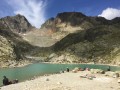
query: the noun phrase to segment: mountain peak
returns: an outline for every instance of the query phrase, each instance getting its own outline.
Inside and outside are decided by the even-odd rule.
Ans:
[[[31,30],[33,27],[32,26],[28,21],[23,15],[17,14],[19,15],[13,16],[8,16],[0,19],[0,27],[4,27],[5,28],[10,30],[16,33],[24,33]],[[3,26],[1,26],[1,25],[2,25]]]
[[[57,17],[70,16],[75,17],[73,16],[78,17],[85,17],[87,16],[80,12],[61,12],[63,13],[59,13],[58,12]]]
[[[57,19],[58,17],[61,21],[62,22],[70,22],[72,24],[74,22],[75,22],[79,20],[80,21],[84,18],[86,18],[86,16],[80,12],[64,12],[62,13],[58,13],[56,17]],[[78,23],[77,22],[77,24],[78,24]]]
[[[86,21],[87,16],[80,12],[61,12],[63,13],[58,13],[56,17],[55,18],[51,18],[46,21],[41,27],[42,28],[46,27],[44,28],[48,27],[46,28],[51,28],[52,27],[53,28],[57,25],[63,23],[67,25],[68,24],[70,24],[72,26],[76,26],[81,24],[81,21],[82,23],[85,19]]]

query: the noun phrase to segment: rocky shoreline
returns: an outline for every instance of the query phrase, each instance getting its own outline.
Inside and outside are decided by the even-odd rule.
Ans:
[[[91,73],[91,69],[90,71],[87,70],[83,71],[79,71],[76,67],[75,69],[69,72],[65,72],[60,74],[46,75],[37,77],[33,79],[25,81],[26,82],[21,82],[17,84],[7,85],[9,86],[4,86],[0,88],[2,90],[10,90],[8,89],[14,90],[18,90],[18,87],[21,90],[119,90],[120,88],[120,77],[116,77],[110,76],[112,72],[109,72],[111,71],[105,73],[105,74],[100,73],[100,70],[94,69]]]

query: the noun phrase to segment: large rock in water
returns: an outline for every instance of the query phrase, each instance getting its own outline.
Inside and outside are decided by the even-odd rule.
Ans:
[[[15,32],[18,33],[24,33],[33,29],[32,25],[31,25],[25,17],[19,14],[15,16],[8,16],[0,19],[0,28],[3,29],[5,28],[14,32],[15,34]]]

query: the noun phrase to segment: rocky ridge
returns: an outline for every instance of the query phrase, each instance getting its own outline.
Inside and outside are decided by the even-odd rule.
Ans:
[[[50,19],[43,24],[42,27],[43,28],[47,28],[56,31],[56,32],[52,34],[53,39],[54,38],[57,38],[58,40],[53,46],[53,51],[55,51],[55,53],[51,54],[48,58],[47,60],[49,61],[63,63],[90,63],[109,64],[120,64],[120,29],[119,31],[120,25],[119,27],[120,22],[120,18],[116,18],[112,20],[106,20],[105,18],[101,17],[90,17],[86,16],[81,13],[77,12],[63,12],[65,13],[60,13],[54,18]],[[52,58],[51,56],[52,54]]]
[[[20,58],[18,60],[25,56],[21,54],[32,55],[36,57],[45,57],[44,61],[48,62],[63,63],[87,63],[108,64],[114,64],[119,65],[120,63],[120,29],[120,18],[116,18],[112,20],[106,20],[105,18],[101,17],[89,17],[79,12],[63,12],[65,13],[60,13],[54,18],[52,18],[48,20],[43,24],[39,30],[32,30],[31,32],[31,25],[24,19],[27,23],[25,27],[20,23],[19,18],[18,19],[14,21],[19,21],[19,27],[16,27],[16,24],[13,23],[13,27],[11,25],[7,25],[13,28],[14,27],[14,29],[9,28],[6,24],[4,25],[2,18],[0,22],[1,27],[0,32],[0,36],[4,39],[0,41],[3,43],[1,44],[4,49],[3,44],[6,43],[10,49],[8,51],[12,53],[6,54],[9,58],[11,56],[17,60],[16,58]],[[13,18],[12,20],[10,19],[11,20],[7,22],[12,22]],[[25,33],[23,34],[19,34],[18,36],[18,33]],[[23,27],[23,30],[19,29]],[[19,15],[16,17],[21,17]],[[9,61],[7,58],[5,60]],[[2,53],[2,48],[1,51]],[[7,48],[6,51],[8,50]]]
[[[7,28],[9,30],[13,31],[15,33],[24,33],[29,31],[33,29],[34,28],[28,21],[25,17],[19,14],[15,16],[8,16],[0,19],[0,28],[2,29],[3,28]]]

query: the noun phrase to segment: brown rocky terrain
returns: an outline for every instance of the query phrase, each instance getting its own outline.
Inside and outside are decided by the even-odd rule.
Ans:
[[[52,34],[52,38],[54,38],[58,40],[53,46],[53,50],[56,51],[48,57],[48,61],[63,63],[98,63],[111,64],[109,63],[115,64],[119,64],[120,62],[120,46],[119,48],[120,42],[120,29],[119,31],[120,18],[116,18],[112,20],[106,20],[105,18],[101,17],[90,17],[86,16],[81,13],[77,12],[63,12],[65,13],[60,13],[54,18],[47,20],[42,26],[42,28],[45,28],[50,29],[57,32]]]
[[[3,28],[7,28],[9,30],[13,31],[15,33],[24,33],[33,29],[34,28],[28,21],[25,17],[19,14],[15,16],[8,16],[0,19],[0,28],[2,29]]]
[[[90,17],[83,14],[79,12],[66,12],[62,13],[59,13],[56,17],[48,19],[41,27],[40,29],[33,28],[24,16],[19,15],[12,17],[8,17],[0,19],[0,36],[5,39],[1,40],[2,44],[1,48],[2,48],[5,48],[6,47],[3,47],[3,43],[7,43],[10,49],[5,49],[9,51],[7,52],[12,52],[14,57],[14,58],[19,57],[24,56],[20,54],[25,52],[25,55],[31,56],[32,54],[32,57],[45,57],[45,61],[44,59],[43,61],[59,63],[89,63],[110,64],[120,64],[120,18],[116,18],[112,20],[106,20],[105,18],[101,17]],[[11,53],[5,55],[11,56]],[[13,49],[14,45],[17,48]],[[3,49],[1,49],[1,52],[4,51]],[[2,53],[1,56],[3,55]]]
[[[31,25],[24,16],[19,15],[15,15],[17,16],[9,17],[10,16],[3,18],[1,18],[0,21],[0,68],[1,66],[6,67],[12,65],[12,64],[17,65],[17,62],[23,60],[23,59],[25,60],[26,59],[24,54],[29,51],[34,47],[31,45],[22,38],[19,33],[25,33],[30,31],[30,29],[31,31],[33,27]]]

